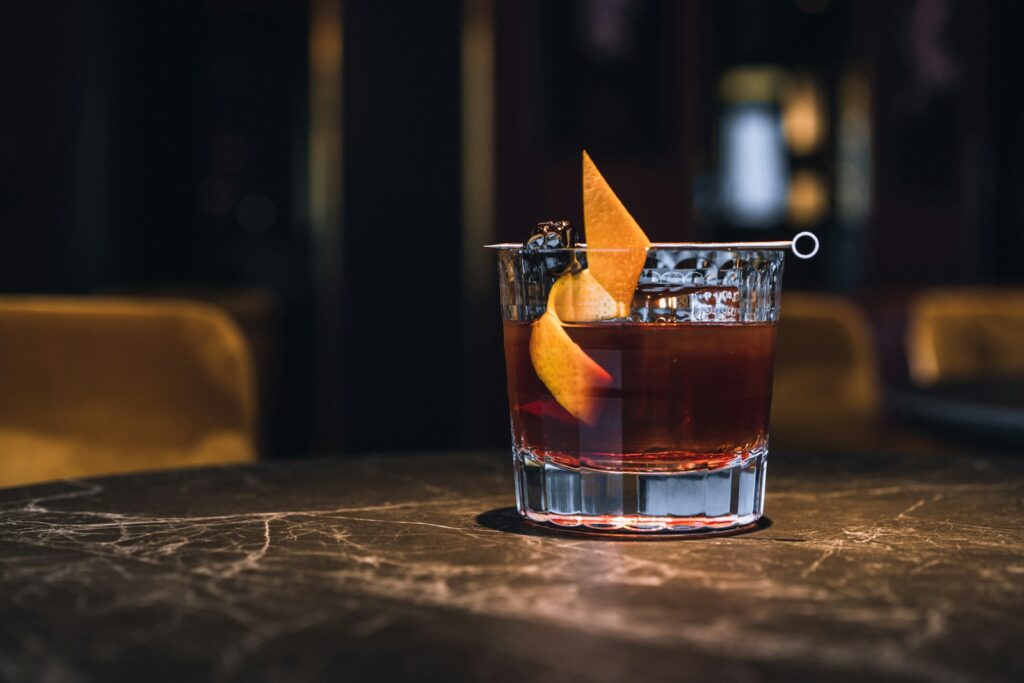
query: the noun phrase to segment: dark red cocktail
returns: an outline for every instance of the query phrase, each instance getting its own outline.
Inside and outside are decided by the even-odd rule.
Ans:
[[[540,380],[529,358],[530,322],[504,322],[504,334],[509,396],[513,433],[517,446],[558,465],[626,472],[673,472],[722,467],[766,447],[776,333],[774,323],[730,324],[600,322],[564,324],[565,331],[582,350],[611,375],[611,383],[596,390],[594,424],[587,424],[568,413]]]

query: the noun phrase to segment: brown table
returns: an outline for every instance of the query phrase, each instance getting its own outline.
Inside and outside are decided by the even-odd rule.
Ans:
[[[507,453],[375,456],[163,473],[0,490],[0,679],[9,681],[354,680],[660,681],[679,680],[1022,680],[1024,674],[1024,467],[1018,458],[943,458],[772,454],[765,522],[747,534],[700,539],[645,537],[639,540],[548,532],[522,523],[512,511],[511,467]]]

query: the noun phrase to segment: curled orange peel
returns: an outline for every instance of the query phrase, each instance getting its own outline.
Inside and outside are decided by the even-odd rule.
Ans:
[[[619,304],[619,315],[628,314],[637,284],[646,259],[646,253],[650,240],[630,214],[606,181],[585,150],[582,155],[583,165],[583,190],[584,220],[587,243],[587,262],[592,275]]]
[[[597,399],[601,389],[610,385],[613,380],[612,376],[592,359],[567,333],[556,313],[549,308],[542,316],[533,322],[529,344],[531,361],[536,373],[558,403],[575,418],[591,426],[596,424],[599,410]]]
[[[618,315],[618,306],[616,300],[605,290],[588,269],[584,269],[577,272],[564,274],[554,283],[548,297],[547,308],[554,311],[560,320],[566,322],[587,322],[611,319]]]
[[[586,353],[566,332],[562,322],[588,322],[628,316],[636,287],[645,262],[650,241],[605,180],[585,150],[583,156],[583,194],[588,268],[562,275],[554,284],[549,294],[545,313],[532,324],[529,346],[531,362],[538,376],[557,402],[575,418],[588,425],[596,424],[599,411],[598,398],[602,389],[612,384],[613,377]]]

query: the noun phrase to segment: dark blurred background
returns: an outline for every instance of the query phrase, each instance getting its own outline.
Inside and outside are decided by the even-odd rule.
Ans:
[[[769,239],[814,229],[823,243],[818,259],[788,265],[786,290],[822,290],[850,297],[869,315],[884,383],[894,387],[908,382],[903,343],[906,301],[931,286],[1020,283],[1024,276],[1024,120],[1021,115],[1024,3],[992,0],[691,0],[176,0],[172,2],[9,0],[0,5],[0,293],[155,295],[200,298],[224,307],[250,336],[260,381],[263,452],[275,458],[314,453],[507,445],[508,436],[499,319],[489,241],[519,241],[538,220],[567,218],[581,224],[579,152],[585,147],[653,240]]]

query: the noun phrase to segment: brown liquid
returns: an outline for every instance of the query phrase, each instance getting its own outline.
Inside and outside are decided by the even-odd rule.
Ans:
[[[529,354],[530,322],[506,322],[503,327],[513,434],[516,444],[563,466],[628,471],[673,471],[720,467],[766,444],[776,335],[775,324],[613,323],[565,324],[565,329],[573,340],[614,378],[611,385],[597,394],[598,418],[592,427],[572,417],[558,403],[536,375]]]

